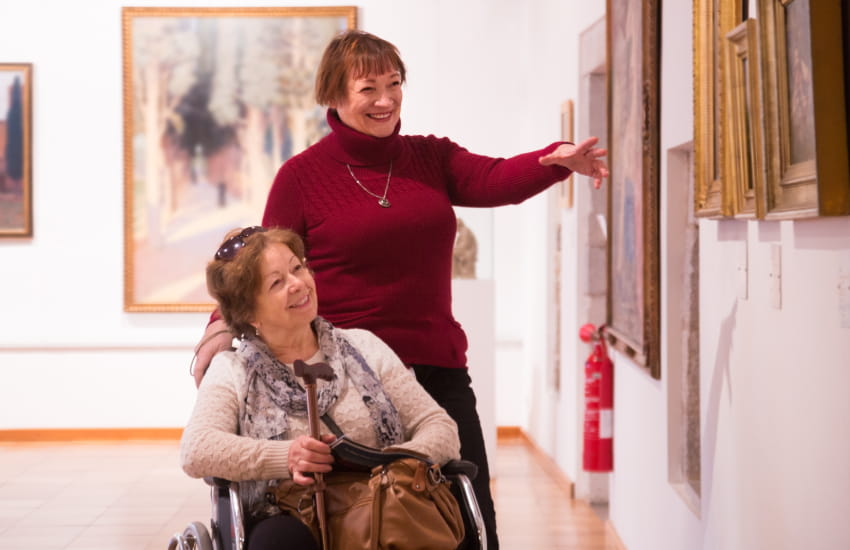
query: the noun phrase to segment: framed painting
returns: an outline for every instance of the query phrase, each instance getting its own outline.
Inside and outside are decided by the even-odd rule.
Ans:
[[[356,6],[342,7],[197,8],[151,8],[129,7],[122,8],[124,92],[125,284],[124,307],[126,311],[209,311],[214,305],[205,288],[205,266],[228,229],[260,223],[268,190],[280,164],[320,139],[327,131],[324,111],[313,100],[314,73],[327,43],[340,31],[356,27]]]
[[[32,208],[32,65],[19,63],[0,63],[0,237],[31,237],[33,233]]]
[[[696,216],[714,218],[732,215],[733,208],[731,194],[726,188],[728,182],[724,180],[726,149],[724,145],[724,134],[728,132],[726,106],[723,100],[725,81],[724,41],[726,36],[741,20],[742,9],[741,0],[693,0],[694,74],[694,138],[695,148],[694,208]]]
[[[845,102],[846,126],[848,130],[848,134],[850,134],[850,6],[845,3],[843,11],[843,26],[844,30],[843,41],[844,67]],[[850,140],[850,135],[848,137]]]
[[[763,113],[761,99],[762,93],[759,56],[758,27],[756,19],[748,19],[726,35],[726,57],[724,98],[729,116],[727,138],[724,143],[726,164],[724,173],[728,183],[726,190],[731,194],[732,214],[737,218],[750,218],[763,217],[763,200],[759,200],[764,194],[763,149],[764,143],[762,128]]]
[[[818,216],[850,214],[850,169],[848,165],[848,148],[844,66],[843,56],[835,54],[843,51],[843,3],[836,0],[759,0],[758,5],[763,54],[766,155],[765,218],[770,219],[788,219]]]
[[[574,105],[573,100],[565,100],[561,106],[561,141],[574,142]],[[560,207],[568,209],[572,208],[574,200],[574,179],[572,174],[558,184],[558,194]]]
[[[660,287],[659,254],[659,62],[660,0],[607,0],[608,76],[608,143],[610,167],[608,205],[608,298],[606,330],[612,345],[643,367],[655,378],[660,378],[659,343],[660,324],[658,291]]]

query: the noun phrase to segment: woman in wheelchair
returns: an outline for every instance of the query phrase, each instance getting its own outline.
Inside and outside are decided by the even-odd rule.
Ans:
[[[246,520],[248,550],[279,548],[282,540],[292,549],[319,548],[309,529],[294,517],[284,515],[267,496],[280,481],[287,480],[306,486],[315,483],[311,474],[331,472],[334,461],[329,446],[335,436],[323,435],[320,441],[310,437],[305,393],[291,367],[296,360],[327,363],[335,372],[331,381],[317,380],[318,415],[326,414],[352,439],[376,448],[399,447],[423,453],[439,464],[460,457],[457,425],[417,382],[413,374],[384,342],[366,330],[337,328],[317,315],[317,289],[306,263],[302,239],[290,230],[253,227],[229,233],[206,270],[207,285],[229,327],[242,340],[237,350],[217,353],[199,388],[195,405],[181,441],[181,461],[184,471],[193,478],[216,477],[238,481]]]

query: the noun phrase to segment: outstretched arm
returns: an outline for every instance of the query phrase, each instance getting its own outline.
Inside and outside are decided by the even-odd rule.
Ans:
[[[608,168],[602,157],[607,156],[607,150],[595,147],[598,142],[598,137],[591,137],[578,144],[565,143],[561,145],[551,153],[540,157],[539,161],[541,165],[547,166],[556,164],[568,168],[574,172],[593,178],[594,182],[594,187],[598,189],[601,185],[603,179],[609,175]]]

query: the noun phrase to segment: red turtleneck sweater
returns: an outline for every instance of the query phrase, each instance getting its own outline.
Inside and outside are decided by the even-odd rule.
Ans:
[[[452,314],[451,271],[456,220],[452,206],[488,207],[519,203],[569,175],[569,170],[560,166],[541,167],[537,158],[554,150],[559,144],[503,160],[473,154],[445,138],[399,135],[400,123],[393,135],[383,139],[364,135],[344,125],[331,109],[327,116],[332,132],[315,145],[288,160],[278,172],[268,198],[262,225],[292,228],[306,240],[308,263],[315,273],[320,315],[338,326],[363,328],[374,332],[396,351],[405,363],[461,368],[466,366],[467,337]],[[387,198],[392,207],[382,208],[377,199],[359,187],[348,170],[347,163],[361,184],[379,197],[383,195],[391,162],[392,168]]]

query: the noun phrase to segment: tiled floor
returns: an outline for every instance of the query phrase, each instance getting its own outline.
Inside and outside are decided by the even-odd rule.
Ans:
[[[179,468],[176,442],[16,444],[0,445],[0,550],[165,550],[171,534],[183,530],[188,522],[199,520],[207,525],[210,510],[209,491],[203,481],[188,478]],[[585,503],[571,500],[558,485],[553,484],[523,443],[499,443],[495,462],[496,479],[494,486],[502,549],[521,550],[542,548],[604,550],[616,548],[606,537],[603,523]]]
[[[0,447],[0,549],[10,550],[72,549],[77,550],[164,550],[172,533],[183,529],[188,521],[208,519],[210,507],[208,490],[204,482],[188,478],[178,467],[176,442],[134,443],[124,444],[26,444]]]

